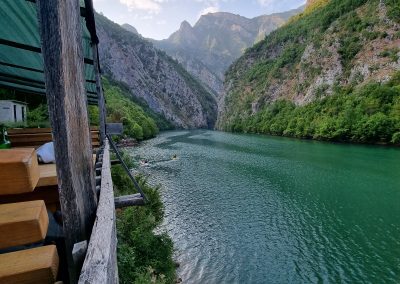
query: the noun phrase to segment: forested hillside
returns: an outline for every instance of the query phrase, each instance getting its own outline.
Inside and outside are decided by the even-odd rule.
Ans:
[[[400,60],[400,2],[393,0],[380,1],[376,0],[318,0],[309,4],[303,13],[291,19],[288,24],[272,33],[263,41],[246,51],[245,55],[235,62],[227,72],[225,84],[226,92],[220,102],[220,111],[217,128],[232,131],[263,133],[327,140],[378,143],[399,143],[400,129],[400,84],[399,80]]]
[[[155,136],[160,130],[170,129],[174,126],[164,119],[165,118],[151,110],[145,103],[131,97],[129,89],[123,85],[114,81],[110,82],[108,78],[103,78],[102,82],[107,103],[107,118],[109,122],[122,122],[124,126],[124,134],[135,139],[140,140],[151,138]]]

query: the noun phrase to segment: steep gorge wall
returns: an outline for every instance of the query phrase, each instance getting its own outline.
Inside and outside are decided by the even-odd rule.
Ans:
[[[389,2],[393,5],[385,5],[385,1],[349,1],[345,0],[339,1],[331,0],[315,10],[307,13],[307,8],[303,16],[298,16],[288,24],[274,32],[263,41],[247,51],[244,55],[231,66],[225,82],[225,94],[220,101],[220,112],[218,122],[218,128],[223,129],[230,125],[235,119],[246,119],[257,113],[268,104],[282,99],[292,101],[299,105],[303,105],[332,94],[339,88],[349,88],[356,89],[370,82],[387,82],[396,71],[400,70],[400,26],[394,6],[396,1]]]
[[[101,42],[99,52],[103,71],[113,79],[126,85],[133,96],[146,102],[151,109],[160,114],[179,128],[213,128],[216,119],[217,107],[215,98],[175,61],[163,52],[158,50],[149,42],[139,36],[124,29],[101,15],[97,15],[97,32]]]

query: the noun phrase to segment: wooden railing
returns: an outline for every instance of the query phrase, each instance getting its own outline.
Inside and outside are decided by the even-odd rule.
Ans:
[[[109,142],[105,138],[104,147],[104,151],[102,157],[98,162],[102,162],[101,171],[101,177],[100,194],[95,221],[84,261],[79,279],[79,283],[118,283],[118,275],[116,251],[117,240],[116,235],[116,221],[114,200],[113,185],[111,175],[111,170],[109,146]]]

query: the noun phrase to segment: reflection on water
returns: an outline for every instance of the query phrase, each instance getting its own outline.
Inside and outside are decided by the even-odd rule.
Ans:
[[[174,240],[177,260],[181,263],[178,273],[185,283],[278,283],[347,282],[396,283],[400,277],[400,149],[333,144],[249,135],[236,135],[210,131],[197,130],[167,132],[133,150],[132,154],[135,158],[149,160],[148,165],[140,167],[139,171],[149,175],[152,183],[162,185],[162,195],[165,206],[166,216],[163,226]]]

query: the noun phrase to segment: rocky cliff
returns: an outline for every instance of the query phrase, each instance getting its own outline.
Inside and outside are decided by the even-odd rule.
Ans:
[[[124,24],[120,26],[125,29],[125,30],[130,32],[136,35],[140,35],[139,34],[136,28],[129,24]]]
[[[212,128],[216,119],[217,107],[215,98],[178,63],[163,52],[156,49],[152,44],[136,34],[133,28],[125,25],[125,29],[101,15],[96,15],[97,32],[100,39],[99,52],[103,71],[114,80],[121,82],[130,90],[131,95],[146,102],[151,109],[163,116],[177,127],[184,128]]]
[[[153,41],[155,45],[177,60],[195,77],[199,80],[212,92],[217,96],[222,93],[223,89],[224,74],[232,62],[242,55],[246,48],[261,40],[272,31],[283,24],[292,16],[300,12],[304,8],[299,9],[283,13],[269,15],[265,15],[251,19],[225,12],[213,13],[201,16],[197,23],[192,27],[189,23],[185,21],[181,24],[180,29],[171,35],[168,39],[160,41]]]
[[[276,132],[258,115],[266,111],[273,116],[274,112],[270,107],[275,102],[284,100],[292,103],[296,106],[304,106],[316,102],[325,103],[324,98],[335,95],[346,101],[346,94],[371,94],[376,91],[358,91],[370,83],[383,84],[389,81],[400,68],[400,7],[398,1],[388,0],[384,1],[372,0],[319,0],[309,4],[304,12],[279,29],[273,32],[262,41],[250,49],[232,65],[227,73],[225,84],[226,95],[221,98],[218,128],[229,129],[240,124],[246,128],[250,124],[254,124],[256,131],[280,134],[290,133],[290,125],[285,125],[283,129]],[[359,101],[354,101],[354,110],[358,107],[363,110],[359,117],[366,122],[371,118],[370,125],[377,123],[370,115],[386,115],[381,120],[388,118],[388,123],[392,125],[393,119],[397,121],[395,112],[385,113],[388,109],[377,101],[388,103],[383,97],[371,98],[373,102],[364,102],[375,106],[370,108]],[[397,108],[397,104],[394,98],[389,107]],[[345,116],[339,124],[349,118],[349,128],[352,128],[350,118]],[[346,106],[338,106],[335,116]],[[381,86],[385,90],[395,83]],[[396,88],[391,91],[395,99]],[[308,137],[313,133],[298,136]],[[264,130],[258,128],[263,123]],[[321,123],[316,120],[309,123]],[[332,121],[332,130],[336,127]],[[308,125],[309,129],[316,125]]]

